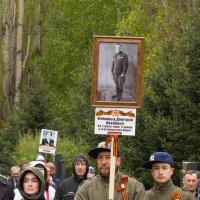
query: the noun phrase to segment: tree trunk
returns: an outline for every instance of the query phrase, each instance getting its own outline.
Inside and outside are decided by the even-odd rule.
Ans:
[[[4,75],[3,88],[4,92],[3,103],[1,111],[0,116],[1,119],[5,118],[11,114],[12,112],[13,103],[14,95],[14,88],[15,58],[15,47],[16,43],[15,42],[15,34],[16,28],[15,30],[16,18],[16,4],[15,0],[3,0],[3,23],[2,28],[3,40],[2,47],[4,63],[4,70],[5,68]]]
[[[37,56],[41,56],[42,55],[42,51],[41,44],[42,44],[41,37],[42,39],[41,35],[42,19],[41,20],[42,11],[42,7],[43,7],[41,2],[39,2],[38,5],[38,15],[39,13],[38,19],[36,23],[35,32],[35,37],[34,46],[36,50],[36,54]]]
[[[24,11],[24,0],[18,0],[18,15],[17,32],[16,50],[16,64],[15,81],[15,97],[14,101],[16,106],[20,103],[21,93],[22,75],[23,64],[22,51],[23,33],[23,29]]]

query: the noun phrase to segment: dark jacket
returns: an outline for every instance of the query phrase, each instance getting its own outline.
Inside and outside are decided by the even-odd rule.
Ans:
[[[0,177],[0,200],[13,200],[14,196],[14,192],[12,186],[9,182],[10,181],[5,180],[4,178]]]
[[[54,184],[54,186],[53,186],[56,190],[59,185],[61,181],[54,172],[52,175],[52,179]]]
[[[50,139],[48,142],[47,138],[43,138],[45,139],[42,139],[42,144],[45,145],[54,146],[54,140]]]
[[[13,190],[16,188],[15,185],[15,184],[14,180],[11,176],[8,180],[12,186]]]
[[[35,167],[29,167],[24,170],[20,176],[19,180],[18,189],[21,194],[21,195],[23,198],[23,200],[45,200],[44,196],[45,184],[45,180],[43,175],[40,169]],[[38,178],[40,182],[40,190],[37,196],[38,197],[32,198],[27,194],[23,191],[23,182],[25,175],[29,172],[31,172],[35,174]]]
[[[113,57],[112,72],[112,74],[122,74],[122,72],[125,76],[128,68],[128,58],[127,54],[126,54],[122,52],[118,52],[120,53],[116,53]]]
[[[87,179],[87,175],[89,167],[89,164],[87,159],[84,155],[80,154],[78,154],[73,160],[72,164],[73,174],[72,176],[62,181],[59,185],[56,191],[55,200],[74,200],[74,198],[75,194],[78,189],[79,185],[85,180]],[[81,178],[78,177],[75,171],[75,162],[76,162],[78,158],[82,158],[86,163],[86,171],[83,177]]]

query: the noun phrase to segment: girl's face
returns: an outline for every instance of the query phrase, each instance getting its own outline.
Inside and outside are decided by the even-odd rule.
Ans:
[[[31,196],[36,196],[39,192],[40,184],[38,179],[34,173],[30,172],[26,174],[23,181],[23,188],[25,193]]]

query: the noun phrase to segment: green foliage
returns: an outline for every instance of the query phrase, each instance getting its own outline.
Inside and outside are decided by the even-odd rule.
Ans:
[[[127,1],[113,1],[103,2],[99,0],[95,1],[55,1],[54,6],[49,8],[49,12],[46,13],[45,18],[45,28],[47,31],[43,43],[45,49],[43,57],[38,61],[43,77],[43,79],[53,94],[52,102],[53,106],[51,108],[55,116],[53,121],[49,124],[52,126],[62,128],[62,135],[71,135],[76,136],[89,135],[93,134],[93,110],[90,106],[91,63],[92,45],[92,38],[94,34],[105,35],[115,35],[116,26],[116,22],[123,17],[128,9],[128,4],[124,3]]]
[[[16,150],[13,155],[12,158],[17,165],[21,160],[26,160],[30,161],[35,160],[39,152],[40,136],[40,132],[35,133],[27,132],[29,133],[19,135],[19,142],[16,147]],[[88,145],[86,141],[84,139],[64,138],[59,137],[59,132],[58,135],[56,150],[56,154],[62,154],[62,159],[66,162],[68,167],[71,168],[71,164],[73,159],[76,154],[81,153],[82,153],[87,156],[88,149]],[[52,154],[44,154],[43,152],[43,154],[47,161],[52,161],[54,160],[53,156],[50,155]]]
[[[30,161],[35,160],[37,155],[38,155],[38,151],[40,138],[40,134],[39,133],[35,134],[31,134],[31,132],[29,132],[25,134],[20,134],[18,139],[18,144],[17,144],[15,153],[13,155],[13,159],[16,164],[18,164],[21,160],[25,160]]]
[[[4,101],[3,96],[3,77],[4,67],[2,66],[4,66],[3,62],[4,64],[3,55],[3,51],[0,51],[0,105],[3,105],[3,99]],[[1,1],[0,4],[0,23],[1,25],[3,21],[2,19],[3,7],[2,9],[3,5],[3,1]],[[4,37],[0,37],[0,46],[2,46],[3,38]],[[2,27],[4,26],[0,26],[0,33],[2,33],[3,32]]]
[[[16,110],[17,114],[18,125],[23,132],[27,132],[29,130],[38,130],[47,127],[48,123],[52,118],[53,116],[51,115],[49,107],[51,106],[51,97],[47,89],[42,81],[40,77],[40,74],[36,71],[31,73],[33,74],[27,78],[26,83],[23,89],[27,92],[25,93],[24,93],[22,102],[19,109],[17,111]]]
[[[127,156],[126,157],[124,168],[131,174],[141,178],[147,188],[152,187],[152,181],[149,177],[149,173],[140,167],[148,159],[150,154],[155,151],[169,151],[174,157],[177,170],[180,170],[182,161],[200,161],[198,146],[199,142],[198,134],[199,130],[199,99],[199,25],[198,21],[200,16],[198,12],[192,12],[199,5],[192,2],[194,7],[190,7],[187,3],[180,4],[174,1],[169,1],[165,6],[154,1],[141,1],[136,4],[136,1],[130,1],[132,9],[128,16],[118,24],[120,34],[128,33],[135,36],[145,36],[146,43],[145,54],[145,69],[143,97],[143,108],[138,111],[137,118],[136,135],[134,139],[129,138],[125,140],[124,150]],[[174,176],[175,183],[179,185],[179,173],[176,172]],[[187,17],[193,13],[193,22]]]
[[[73,159],[77,154],[82,153],[87,156],[88,150],[89,148],[87,143],[84,139],[80,138],[81,139],[69,138],[58,138],[58,144],[56,152],[63,155],[63,159],[66,161],[68,166],[71,167],[71,164]]]
[[[83,1],[79,0],[57,0],[42,2],[42,17],[38,14],[36,1],[26,2],[27,8],[24,33],[28,32],[29,17],[32,17],[32,28],[39,20],[43,25],[43,52],[42,57],[37,58],[31,41],[31,55],[24,72],[23,93],[23,100],[20,109],[0,132],[0,138],[2,142],[0,165],[4,168],[11,165],[11,156],[14,151],[13,160],[17,162],[22,159],[33,160],[36,156],[38,151],[39,129],[44,128],[58,130],[59,134],[57,153],[61,153],[70,166],[74,154],[81,152],[87,154],[88,149],[93,148],[98,142],[105,140],[106,136],[93,135],[94,125],[94,109],[90,105],[92,39],[92,35],[112,35],[145,36],[145,55],[143,101],[143,108],[137,111],[136,137],[121,137],[120,142],[122,147],[123,157],[122,170],[130,175],[134,175],[142,180],[147,188],[152,187],[152,180],[148,171],[141,167],[153,151],[169,151],[175,158],[177,171],[181,168],[182,161],[200,161],[199,138],[199,122],[200,112],[199,108],[200,80],[199,74],[200,24],[199,1],[193,0],[189,1],[119,0],[104,1],[100,0]],[[15,133],[21,133],[16,152],[11,144],[10,139],[14,137]],[[179,183],[178,171],[174,177],[175,182]],[[30,36],[35,36],[33,31]],[[26,46],[26,39],[23,45]]]
[[[12,159],[12,153],[16,150],[15,147],[18,141],[18,137],[19,131],[16,123],[15,116],[12,116],[12,117],[8,119],[5,121],[1,121],[0,128],[0,142],[1,140],[0,151],[1,156],[0,159],[0,174],[2,174],[6,176],[10,175],[10,169],[13,165],[14,163]]]

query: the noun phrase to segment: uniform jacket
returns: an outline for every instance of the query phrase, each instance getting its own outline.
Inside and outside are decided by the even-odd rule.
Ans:
[[[83,181],[87,179],[87,175],[89,167],[89,164],[87,159],[84,155],[80,154],[78,154],[74,159],[72,165],[73,171],[73,175],[70,177],[66,179],[61,182],[56,190],[55,200],[74,200],[75,193],[77,192],[79,186]],[[75,170],[75,162],[78,157],[80,158],[80,157],[84,159],[86,163],[86,171],[84,175],[85,176],[81,178],[77,177]]]
[[[174,185],[172,181],[170,180],[165,184],[161,186],[160,184],[156,183],[155,184],[153,188],[147,191],[147,196],[148,200],[195,200],[191,193],[188,191],[184,189],[178,187]]]
[[[120,53],[116,53],[113,58],[112,73],[115,74],[122,74],[122,72],[125,76],[127,71],[128,65],[128,58],[126,54],[122,52],[118,52]]]
[[[42,144],[44,145],[48,144],[50,146],[54,146],[54,140],[53,139],[49,139],[49,142],[47,138],[43,138],[45,139],[42,139]]]
[[[108,179],[104,179],[100,176],[98,175],[89,180],[86,180],[79,188],[75,196],[75,200],[108,200],[109,198],[109,183]],[[129,200],[147,200],[145,190],[143,185],[141,182],[134,178],[128,177],[128,182],[126,186],[126,191],[128,199]],[[120,179],[126,176],[126,175],[118,171],[116,174],[115,179],[115,184],[119,186],[120,186]],[[122,192],[120,191],[115,190],[114,193],[114,200],[123,200],[122,196]]]

